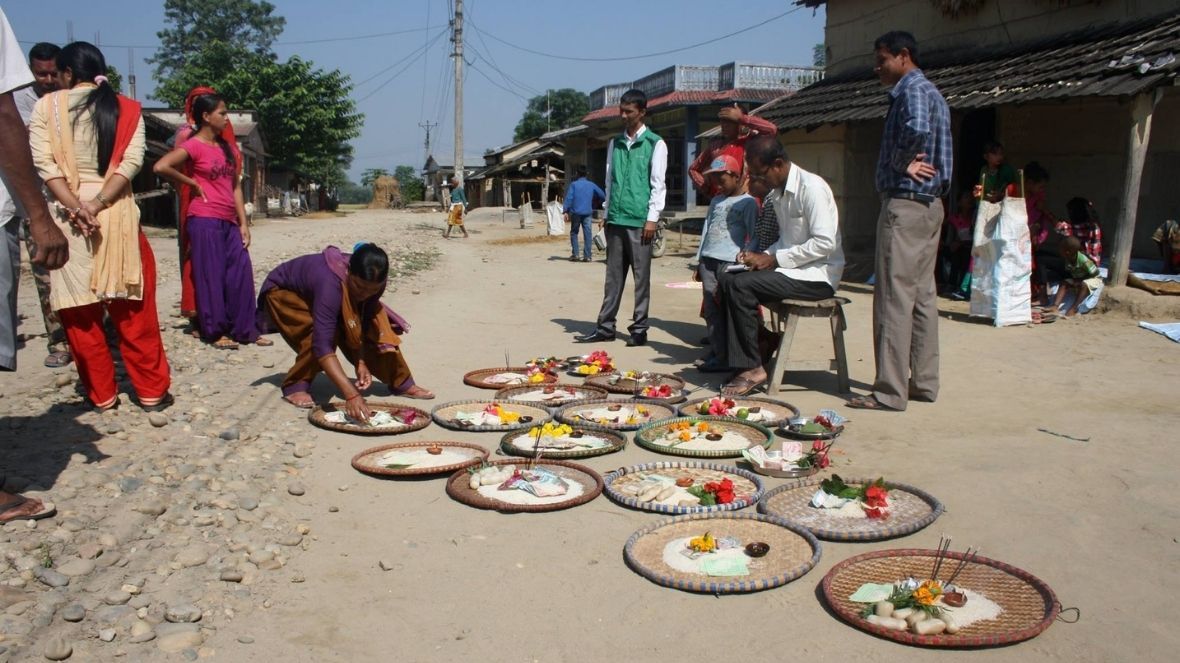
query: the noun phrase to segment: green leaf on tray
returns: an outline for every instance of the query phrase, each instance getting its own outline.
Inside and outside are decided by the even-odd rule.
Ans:
[[[384,468],[397,470],[401,469],[405,469],[411,467],[414,463],[406,463],[404,464],[387,464],[383,465]]]

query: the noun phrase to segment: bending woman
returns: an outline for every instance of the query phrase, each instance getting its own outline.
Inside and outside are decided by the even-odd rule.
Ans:
[[[256,328],[256,311],[251,260],[247,250],[251,239],[240,178],[242,159],[236,145],[221,134],[228,124],[228,111],[224,99],[215,93],[197,95],[192,104],[196,132],[155,164],[154,171],[179,187],[186,186],[192,191],[185,226],[190,249],[197,310],[197,326],[204,341],[222,349],[236,349],[239,343],[273,344],[269,340],[260,338]],[[178,168],[187,165],[191,167],[191,176],[180,172]]]
[[[35,163],[50,192],[59,225],[70,243],[70,259],[63,268],[51,272],[51,306],[59,315],[84,388],[93,405],[102,410],[118,407],[115,367],[103,327],[104,312],[111,318],[118,335],[122,359],[141,406],[146,410],[162,410],[171,404],[170,374],[161,339],[156,306],[156,267],[152,250],[140,228],[140,212],[132,197],[130,182],[142,166],[145,146],[144,124],[139,103],[115,93],[104,75],[107,66],[101,51],[87,42],[74,42],[61,50],[56,61],[63,89],[40,98],[30,119],[30,143]]]
[[[311,382],[320,371],[326,373],[346,401],[346,412],[353,418],[366,420],[371,413],[362,394],[371,386],[373,377],[388,385],[394,394],[417,399],[433,399],[435,394],[415,384],[408,366],[400,350],[400,334],[408,330],[408,324],[380,302],[388,274],[388,256],[373,243],[358,244],[353,254],[345,254],[332,245],[321,253],[303,256],[279,265],[269,274],[261,287],[258,304],[259,328],[265,333],[276,329],[298,355],[282,384],[283,398],[299,408],[310,408],[315,404],[309,392]],[[356,368],[356,381],[349,381],[336,355],[337,346]]]

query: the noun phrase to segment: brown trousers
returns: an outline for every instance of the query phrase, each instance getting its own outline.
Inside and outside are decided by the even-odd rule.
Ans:
[[[284,340],[297,354],[294,365],[290,368],[282,384],[283,396],[302,391],[307,392],[313,379],[322,371],[312,348],[312,334],[313,318],[308,304],[296,292],[275,288],[266,293],[265,302],[272,321]],[[364,360],[374,378],[389,386],[397,394],[413,386],[412,374],[399,348],[381,353],[373,343],[362,342],[363,348],[348,347],[344,342],[344,335],[338,332],[336,342],[348,361],[355,365],[359,357]]]
[[[939,232],[943,219],[943,205],[939,199],[928,206],[916,201],[888,198],[883,201],[877,225],[876,276],[873,309],[873,323],[876,372],[873,394],[880,403],[897,410],[905,410],[910,397],[933,402],[937,397],[939,386],[938,310],[934,266],[937,254]]]

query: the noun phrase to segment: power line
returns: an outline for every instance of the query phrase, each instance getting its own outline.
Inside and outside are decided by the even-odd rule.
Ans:
[[[534,55],[568,61],[597,62],[612,62],[644,59],[676,53],[696,48],[723,40],[758,28],[785,17],[800,10],[804,6],[797,6],[789,10],[761,21],[757,23],[711,39],[685,46],[667,50],[632,56],[610,57],[599,58],[566,56],[542,52],[519,46],[480,29],[475,23],[471,21],[471,26],[476,32],[484,35],[511,48]]]
[[[481,67],[477,67],[474,63],[468,63],[470,68],[476,71],[494,86],[517,97],[527,104],[529,99],[521,95],[515,91],[498,83],[485,73],[483,71]]]
[[[274,42],[275,46],[302,45],[378,38],[423,31],[427,31],[437,28],[447,28],[445,25],[428,26],[387,32],[327,38]],[[102,48],[136,48],[154,50],[162,48],[162,44],[116,44],[104,43]],[[40,42],[29,40],[17,40],[23,44],[34,44]]]
[[[505,84],[511,86],[535,96],[542,95],[544,93],[529,86],[508,74],[498,67],[495,63],[489,56],[477,49],[471,48],[478,60],[490,67],[495,72],[499,73]]]
[[[354,89],[361,86],[391,70],[417,54],[418,58],[426,54],[429,46],[440,39],[442,35],[446,34],[446,30],[442,30],[432,39],[422,46],[416,48],[404,57],[384,68],[360,82],[353,85]]]
[[[357,100],[358,104],[366,100],[371,97],[414,65],[418,59],[422,57],[426,51],[422,51],[412,60],[407,63],[403,68],[399,70],[363,97]]]
[[[427,91],[427,79],[429,58],[427,53],[423,60],[422,85],[422,92],[420,104],[420,121],[425,113],[425,103]],[[430,18],[431,0],[426,0],[426,23],[430,24]],[[428,35],[424,37],[424,44],[423,48],[427,48],[429,44]],[[429,130],[426,132],[429,134]]]

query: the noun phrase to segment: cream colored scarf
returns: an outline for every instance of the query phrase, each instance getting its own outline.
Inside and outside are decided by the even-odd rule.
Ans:
[[[94,261],[89,288],[100,299],[141,298],[143,289],[142,264],[139,247],[140,228],[138,211],[129,186],[105,209],[98,213],[99,230],[87,239]],[[69,89],[51,93],[50,132],[50,146],[56,163],[65,176],[71,192],[79,196],[80,179],[75,154],[69,104]],[[115,175],[118,162],[113,158],[108,167],[104,185]]]

